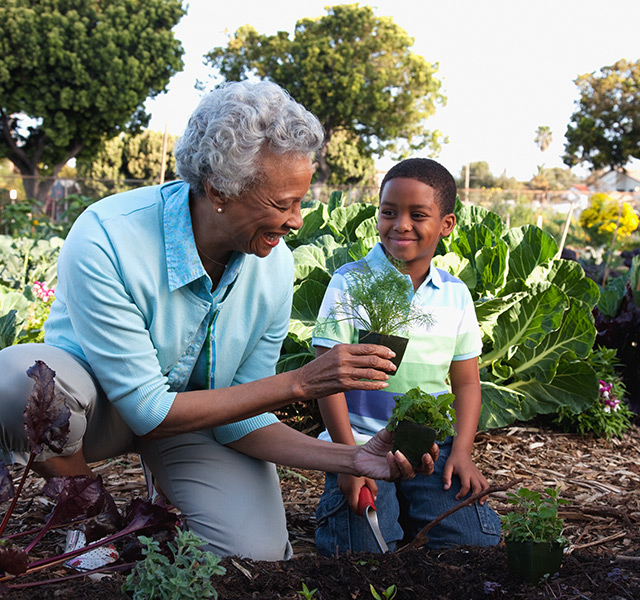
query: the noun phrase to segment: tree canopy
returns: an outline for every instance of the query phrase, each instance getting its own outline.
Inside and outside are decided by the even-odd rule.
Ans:
[[[603,67],[600,72],[581,75],[575,81],[581,97],[576,101],[577,109],[571,117],[565,136],[567,141],[563,158],[564,163],[571,167],[578,164],[586,163],[594,170],[605,168],[624,167],[631,158],[640,158],[640,61],[632,62],[623,59],[610,66]]]
[[[359,151],[365,156],[382,155],[386,150],[397,159],[426,147],[438,149],[441,139],[440,132],[426,130],[425,121],[445,99],[439,92],[441,84],[436,77],[437,67],[412,51],[413,39],[389,17],[376,17],[371,7],[350,4],[327,7],[327,15],[316,18],[304,18],[297,21],[292,40],[287,32],[281,31],[274,35],[260,35],[254,27],[245,24],[230,37],[227,47],[215,47],[205,56],[207,61],[226,80],[239,80],[254,76],[276,82],[288,90],[291,95],[319,118],[325,130],[325,144],[318,154],[318,183],[329,181],[331,166],[327,160],[327,150],[333,136],[342,131],[363,141]]]
[[[134,131],[146,125],[149,117],[143,110],[142,102],[164,90],[172,75],[182,69],[182,46],[171,31],[184,14],[181,0],[4,0],[0,5],[0,118],[0,155],[9,158],[21,172],[28,196],[42,198],[47,194],[53,179],[41,183],[40,175],[54,176],[70,158],[98,151],[107,140],[124,131]]]

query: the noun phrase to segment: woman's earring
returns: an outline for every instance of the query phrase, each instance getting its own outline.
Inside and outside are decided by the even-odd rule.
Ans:
[[[224,210],[220,207],[218,207],[217,210],[218,213],[222,213],[223,211]]]

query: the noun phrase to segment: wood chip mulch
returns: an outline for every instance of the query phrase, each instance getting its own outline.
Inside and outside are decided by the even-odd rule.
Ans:
[[[296,556],[292,561],[268,563],[232,557],[222,559],[228,573],[214,581],[221,600],[256,598],[261,600],[301,598],[302,583],[316,592],[313,600],[372,599],[371,586],[380,594],[391,585],[397,585],[396,600],[411,599],[437,595],[441,599],[506,598],[542,598],[628,600],[640,599],[640,427],[637,419],[634,428],[621,439],[605,440],[563,433],[543,424],[524,424],[477,434],[474,458],[486,477],[497,487],[519,479],[519,484],[536,490],[556,486],[570,503],[561,509],[571,546],[559,574],[537,586],[519,583],[507,571],[503,544],[493,548],[462,548],[440,551],[421,549],[381,556],[357,554],[328,559],[318,556],[314,545],[315,509],[323,487],[322,473],[281,467],[282,487],[291,540]],[[135,455],[95,465],[120,507],[124,507],[133,496],[145,496],[143,477]],[[119,587],[123,579],[116,577],[96,582],[85,580],[38,588],[37,594],[15,591],[6,596],[11,599],[35,598],[88,599],[122,598]],[[42,479],[33,477],[8,532],[36,527],[52,507],[41,494]],[[500,514],[510,510],[505,492],[496,492],[489,501]],[[49,542],[51,550],[65,542],[61,532]],[[65,569],[58,569],[52,575],[63,576]]]

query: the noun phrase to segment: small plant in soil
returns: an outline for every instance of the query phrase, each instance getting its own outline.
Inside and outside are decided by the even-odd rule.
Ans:
[[[413,287],[409,278],[402,274],[399,269],[392,266],[379,271],[373,271],[365,264],[361,264],[358,268],[354,268],[345,275],[347,282],[347,290],[344,298],[333,306],[326,320],[318,322],[316,333],[321,336],[323,331],[332,330],[337,332],[340,322],[349,321],[359,330],[359,341],[363,343],[375,343],[390,347],[396,354],[394,362],[398,367],[408,340],[405,336],[411,326],[422,326],[429,329],[433,324],[433,316],[412,304]]]
[[[563,549],[569,544],[563,534],[564,521],[558,515],[559,506],[569,502],[560,498],[558,490],[546,487],[543,493],[523,487],[516,492],[507,492],[507,501],[514,506],[515,510],[500,516],[504,538],[506,543],[509,569],[526,582],[536,583],[543,577],[557,571],[562,561]]]
[[[161,600],[172,600],[178,598],[214,599],[218,597],[211,580],[211,576],[224,574],[227,570],[219,564],[220,557],[210,552],[201,550],[198,546],[202,546],[205,542],[188,530],[179,530],[174,541],[167,544],[172,558],[167,557],[159,543],[150,537],[140,536],[139,541],[143,545],[142,552],[145,558],[137,563],[122,586],[122,591],[129,594],[133,600],[146,600],[151,598]]]
[[[447,436],[456,436],[454,425],[456,418],[455,411],[452,405],[455,396],[451,393],[444,393],[437,396],[421,391],[419,387],[415,387],[402,395],[394,397],[395,405],[387,424],[387,430],[394,432],[394,449],[400,449],[414,466],[421,465],[422,455],[430,449],[434,441],[444,441]]]

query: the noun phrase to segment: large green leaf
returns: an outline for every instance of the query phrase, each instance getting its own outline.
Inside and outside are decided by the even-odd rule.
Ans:
[[[368,204],[353,204],[344,207],[340,206],[335,208],[330,214],[328,224],[337,241],[344,243],[348,243],[356,241],[357,237],[356,233],[359,226],[362,222],[376,214],[376,207]]]
[[[477,279],[476,272],[469,259],[453,252],[449,252],[443,255],[434,256],[431,264],[435,267],[446,271],[462,280],[471,291],[476,287]]]
[[[475,262],[477,271],[480,276],[480,293],[483,294],[489,293],[494,294],[505,285],[507,274],[507,270],[509,251],[507,245],[502,240],[498,239],[494,246],[481,248],[476,254]]]
[[[561,327],[544,336],[537,346],[529,347],[524,344],[519,345],[510,362],[517,376],[524,379],[534,379],[538,381],[551,381],[555,375],[557,366],[561,356],[568,352],[580,358],[585,358],[593,347],[596,331],[590,309],[586,304],[573,300],[569,309],[565,315]]]
[[[534,225],[528,225],[508,230],[503,237],[510,249],[509,260],[509,273],[510,277],[520,278],[526,281],[533,270],[539,265],[555,257],[558,249],[553,237]]]
[[[497,385],[493,382],[481,381],[482,403],[481,414],[479,422],[479,428],[483,430],[491,428],[496,428],[505,426],[517,420],[524,420],[524,416],[522,403],[524,396],[516,391]]]
[[[483,338],[494,340],[493,330],[496,325],[499,315],[508,310],[514,305],[519,303],[530,294],[526,291],[514,292],[500,297],[480,300],[475,303],[476,316],[480,325],[483,334]]]
[[[576,262],[562,259],[558,259],[539,266],[534,269],[528,279],[528,282],[544,281],[548,281],[556,285],[566,293],[570,298],[574,298],[586,303],[593,307],[595,306],[599,298],[599,292],[597,284],[592,280],[585,276],[583,268]]]
[[[492,333],[493,343],[493,349],[481,358],[481,365],[499,359],[509,359],[519,348],[534,347],[546,336],[561,326],[564,312],[569,306],[569,301],[565,294],[556,285],[539,283],[531,287],[528,294],[517,304],[513,304],[505,311],[500,314]]]
[[[570,361],[562,359],[559,363],[554,377],[550,382],[534,379],[512,383],[509,388],[523,395],[524,399],[523,406],[528,407],[523,416],[526,421],[537,414],[546,414],[554,412],[564,405],[577,413],[584,411],[594,403],[598,396],[598,382],[596,374],[592,367],[585,361],[575,360]]]
[[[14,344],[20,330],[20,321],[14,308],[7,313],[0,316],[0,350]]]
[[[294,286],[292,311],[291,318],[298,320],[307,325],[313,325],[317,317],[324,294],[326,286],[314,280],[304,280],[301,284]]]

